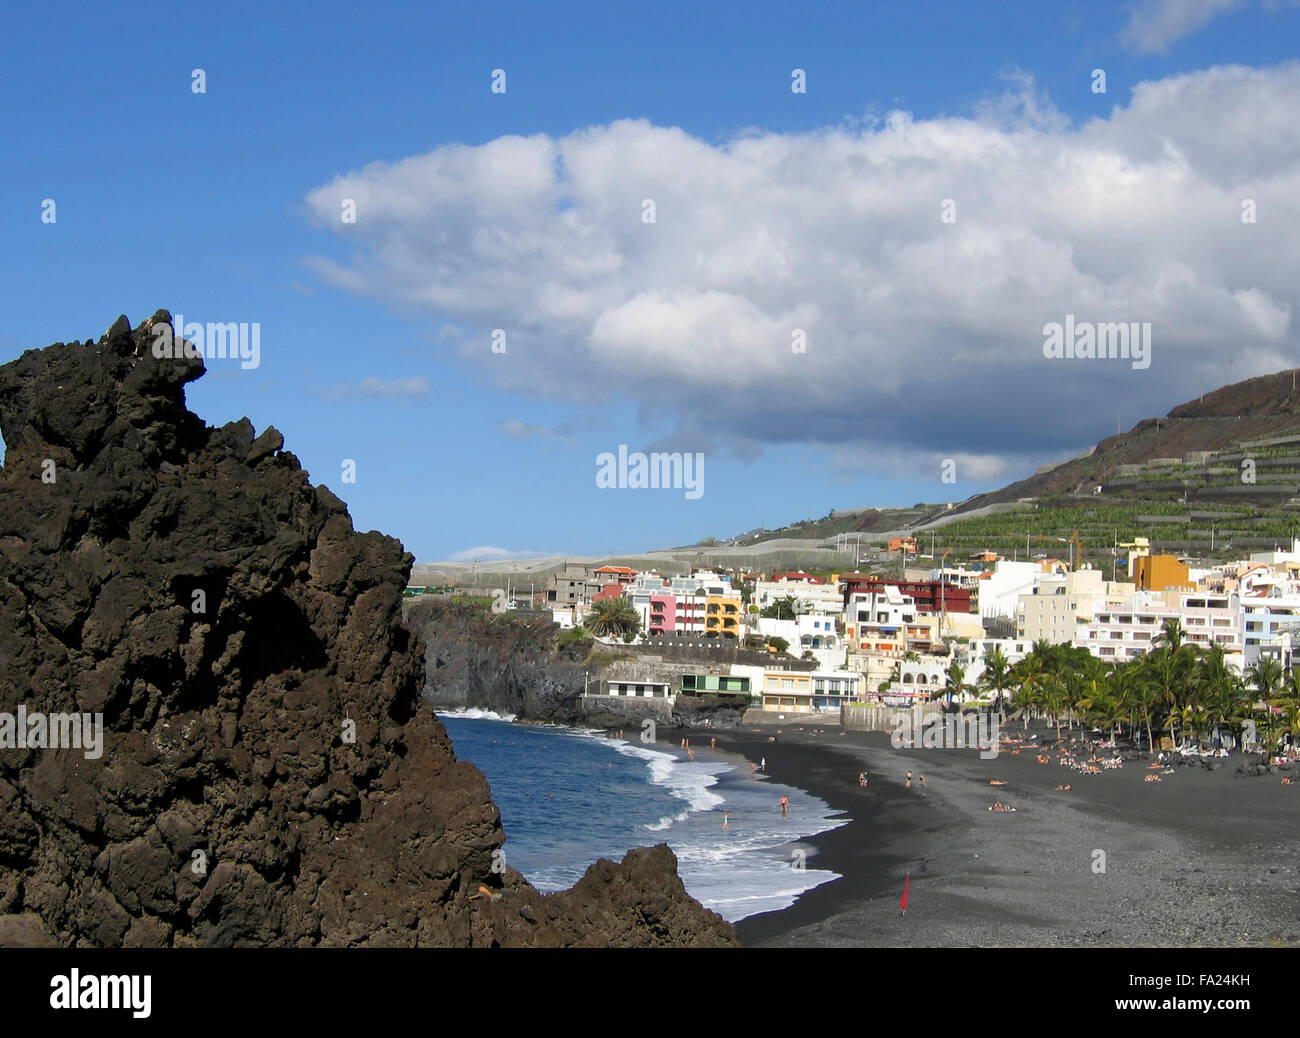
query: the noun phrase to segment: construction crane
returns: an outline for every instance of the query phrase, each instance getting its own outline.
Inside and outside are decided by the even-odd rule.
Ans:
[[[947,648],[947,641],[946,634],[948,627],[946,609],[945,584],[943,572],[945,561],[953,549],[949,547],[940,558],[938,571],[941,599],[941,619],[939,631],[939,637],[942,644]]]
[[[1075,529],[1068,537],[1040,535],[1026,535],[1027,543],[1026,547],[1027,555],[1029,550],[1028,541],[1032,540],[1047,541],[1070,544],[1071,548],[1070,570],[1078,570],[1082,564],[1084,543],[1078,538],[1079,530]]]

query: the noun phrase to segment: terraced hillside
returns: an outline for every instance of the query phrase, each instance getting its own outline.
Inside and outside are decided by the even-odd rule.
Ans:
[[[1149,465],[1157,459],[1187,459],[1206,452],[1216,453],[1215,467],[1241,461],[1240,445],[1293,435],[1294,455],[1300,455],[1300,392],[1297,388],[1297,368],[1229,385],[1172,409],[1165,417],[1144,419],[1127,432],[1101,441],[1090,452],[993,492],[975,496],[960,505],[964,512],[992,503],[1089,493],[1098,485],[1110,485],[1113,492],[1132,488],[1119,482],[1133,473],[1124,466],[1149,466],[1151,478],[1142,482],[1151,492],[1181,492],[1182,487],[1157,487],[1160,469],[1176,467]],[[1280,447],[1250,456],[1276,462],[1284,454]],[[1166,472],[1167,482],[1204,475],[1184,470],[1179,473]],[[1260,500],[1249,491],[1243,491],[1240,500]],[[1279,464],[1273,471],[1280,476],[1285,468]],[[1300,459],[1292,470],[1300,469]],[[1136,496],[1149,496],[1141,490]]]
[[[1066,559],[1082,545],[1082,559],[1105,566],[1115,555],[1114,546],[1139,536],[1149,537],[1155,550],[1212,560],[1285,545],[1300,532],[1300,393],[1296,389],[1296,371],[1287,371],[1230,385],[1173,409],[1165,418],[1144,420],[1127,433],[1104,440],[1086,454],[992,493],[975,497],[959,505],[958,515],[995,503],[1013,503],[1012,509],[998,514],[954,519],[938,536],[956,557],[987,548],[1013,556],[1050,555]]]

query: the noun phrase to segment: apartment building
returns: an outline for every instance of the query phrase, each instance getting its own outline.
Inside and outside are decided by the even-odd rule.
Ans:
[[[1290,661],[1291,635],[1300,634],[1300,593],[1280,586],[1272,589],[1264,595],[1241,598],[1244,644],[1244,659],[1246,666],[1252,665],[1263,656],[1272,656],[1287,665]]]
[[[760,609],[768,608],[780,600],[790,597],[795,600],[797,609],[801,612],[814,612],[825,615],[838,615],[843,609],[843,596],[837,586],[817,581],[778,580],[778,581],[756,581],[751,600]]]
[[[779,670],[764,671],[762,691],[762,709],[790,713],[803,713],[838,712],[842,703],[856,701],[861,680],[860,674],[841,671],[798,672]]]
[[[1041,573],[1036,577],[1032,592],[1020,596],[1016,617],[1016,635],[1018,639],[1033,642],[1041,640],[1057,644],[1072,644],[1079,625],[1091,622],[1099,609],[1105,608],[1108,602],[1115,601],[1117,605],[1138,591],[1132,583],[1105,581],[1103,571],[1089,568],[1075,571]]]
[[[931,640],[930,628],[919,621],[915,600],[892,585],[881,585],[877,590],[850,594],[845,614],[845,636],[851,652],[876,653],[899,657],[910,648],[929,647]]]
[[[1218,644],[1229,656],[1234,667],[1242,664],[1244,646],[1242,609],[1236,596],[1172,589],[1164,592],[1139,592],[1119,603],[1109,603],[1099,611],[1093,621],[1080,627],[1073,641],[1074,646],[1086,648],[1094,655],[1106,662],[1124,662],[1149,652],[1167,619],[1177,619],[1185,632],[1185,641],[1203,648]]]

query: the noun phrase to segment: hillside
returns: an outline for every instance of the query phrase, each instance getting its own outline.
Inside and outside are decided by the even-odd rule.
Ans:
[[[1296,369],[1292,369],[1235,383],[1173,408],[1164,418],[1146,418],[1125,433],[1101,440],[1090,452],[995,491],[970,498],[957,509],[964,513],[985,505],[1048,496],[1091,493],[1093,488],[1118,478],[1121,465],[1146,465],[1155,459],[1185,459],[1187,455],[1202,452],[1230,453],[1243,442],[1277,438],[1290,434],[1300,436],[1300,392],[1296,388]],[[1115,485],[1106,491],[1125,489]]]

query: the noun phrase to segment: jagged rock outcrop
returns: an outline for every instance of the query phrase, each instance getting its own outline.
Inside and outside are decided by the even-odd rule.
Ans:
[[[735,943],[733,929],[686,896],[667,846],[631,852],[621,865],[599,862],[573,890],[543,897],[511,869],[493,871],[505,835],[482,773],[456,758],[444,729],[423,703],[424,647],[400,622],[400,600],[413,560],[392,537],[354,531],[345,506],[327,488],[313,486],[274,428],[257,435],[247,419],[209,429],[184,406],[184,385],[203,375],[203,360],[153,357],[154,326],[172,321],[162,310],[134,332],[124,316],[97,342],[56,344],[0,367],[0,428],[8,450],[0,474],[0,712],[103,714],[102,756],[80,749],[0,748],[0,943],[95,946],[290,945],[699,945]]]

